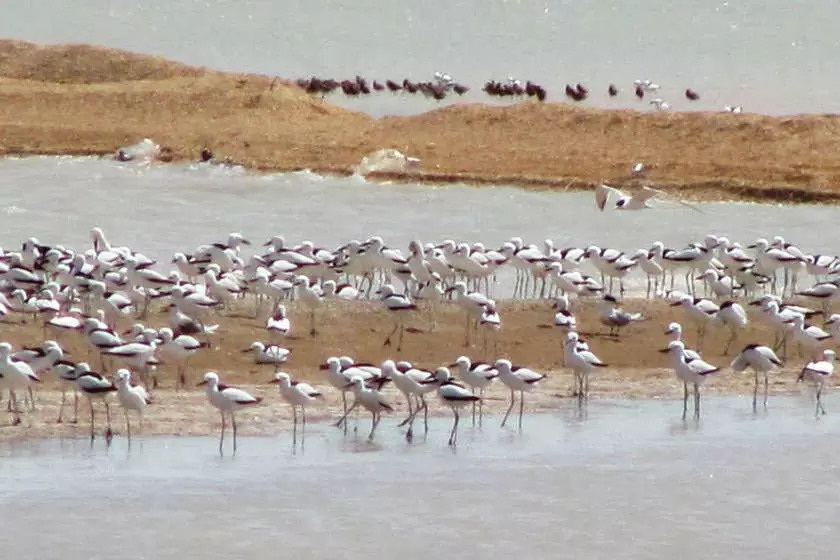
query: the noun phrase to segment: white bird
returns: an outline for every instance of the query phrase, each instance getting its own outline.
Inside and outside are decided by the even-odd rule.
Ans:
[[[322,394],[306,383],[291,380],[290,376],[284,372],[276,372],[273,379],[268,383],[277,384],[282,397],[287,403],[291,405],[293,412],[293,445],[296,445],[298,417],[297,410],[300,407],[302,418],[302,427],[301,442],[303,445],[303,440],[306,424],[306,419],[305,408],[316,402],[318,398],[322,397]]]
[[[128,369],[119,369],[116,373],[116,378],[117,396],[119,401],[123,408],[124,412],[128,440],[130,446],[131,436],[131,428],[130,424],[129,411],[138,412],[141,433],[143,430],[143,414],[147,405],[151,404],[151,400],[147,392],[142,386],[134,385],[131,381],[131,375]]]
[[[194,337],[184,334],[174,337],[172,329],[165,327],[157,331],[161,341],[157,347],[158,354],[165,360],[169,359],[177,363],[177,383],[176,387],[185,387],[187,382],[186,375],[189,360],[198,350],[209,347],[208,343],[199,341]]]
[[[389,334],[383,344],[385,346],[390,346],[393,335],[398,332],[397,352],[401,351],[404,329],[404,318],[405,314],[416,310],[417,306],[409,300],[407,296],[396,293],[392,285],[386,283],[375,293],[379,296],[387,311],[395,317],[395,326]]]
[[[13,416],[13,425],[17,425],[21,423],[20,412],[18,405],[15,391],[28,389],[32,383],[40,382],[40,378],[27,363],[12,359],[12,346],[8,343],[4,342],[0,344],[0,389],[4,388],[9,391],[9,402]]]
[[[729,300],[721,304],[719,310],[715,316],[714,321],[719,323],[729,328],[731,334],[725,346],[723,354],[727,355],[731,345],[736,339],[739,330],[745,329],[748,325],[748,317],[745,311],[741,305],[735,301]]]
[[[76,377],[75,381],[79,390],[88,398],[90,409],[90,439],[94,440],[94,400],[99,400],[103,402],[106,411],[107,427],[105,435],[106,441],[110,441],[112,435],[109,404],[108,397],[111,393],[117,391],[116,386],[102,375],[96,372],[92,372],[88,364],[84,362],[76,363]]]
[[[223,445],[226,414],[230,415],[232,427],[233,441],[233,450],[235,454],[237,447],[237,429],[235,417],[235,411],[244,408],[253,406],[262,402],[262,398],[253,396],[241,389],[220,384],[218,374],[214,372],[207,372],[199,386],[205,386],[208,400],[212,406],[219,410],[222,422],[221,427],[219,447],[220,454],[223,454]]]
[[[468,356],[461,356],[449,367],[457,367],[458,377],[472,389],[474,394],[477,390],[480,398],[473,402],[473,425],[475,425],[476,402],[478,403],[479,417],[479,426],[482,422],[483,412],[483,399],[485,390],[499,375],[498,371],[491,364],[480,362],[472,362]]]
[[[663,333],[669,337],[669,341],[682,341],[682,328],[679,322],[671,322]],[[695,350],[689,349],[684,347],[684,352],[688,360],[700,359],[700,355]]]
[[[685,311],[688,318],[697,325],[697,345],[701,350],[707,324],[714,320],[717,314],[721,310],[719,306],[711,300],[703,298],[694,298],[688,295],[682,295],[677,302],[671,304],[673,307],[682,306]]]
[[[703,383],[709,375],[719,371],[720,368],[714,366],[699,358],[698,359],[688,360],[685,354],[685,349],[684,344],[680,341],[671,341],[665,349],[660,350],[661,353],[667,354],[671,357],[674,370],[677,376],[684,384],[684,397],[683,420],[687,415],[688,385],[692,384],[694,389],[695,405],[695,418],[700,418],[700,395],[699,386]]]
[[[481,401],[480,397],[458,384],[452,380],[448,368],[442,367],[436,370],[436,377],[443,380],[438,389],[438,393],[443,402],[451,408],[453,412],[454,418],[453,426],[450,435],[448,445],[455,446],[457,441],[457,430],[460,419],[459,409],[470,404],[475,405],[476,401]]]
[[[520,394],[519,421],[519,428],[522,429],[522,423],[524,404],[524,392],[533,390],[537,383],[546,377],[545,375],[520,366],[513,366],[509,360],[504,359],[500,359],[495,362],[495,368],[499,374],[498,379],[510,389],[510,403],[501,425],[503,428],[514,405],[515,394],[518,390]]]
[[[601,183],[595,190],[595,196],[596,206],[603,212],[610,197],[617,197],[615,204],[615,209],[620,210],[640,210],[654,208],[650,202],[665,200],[675,202],[701,213],[700,209],[693,205],[675,198],[669,195],[664,191],[645,186],[640,191],[633,195],[629,195],[616,188]]]
[[[255,341],[247,348],[241,351],[244,353],[252,353],[255,364],[274,364],[277,368],[281,364],[287,361],[291,351],[288,349],[272,344],[267,344],[259,341]]]
[[[827,380],[833,373],[836,354],[833,350],[823,350],[822,360],[815,360],[808,363],[802,370],[797,380],[798,381],[806,379],[812,382],[816,388],[816,413],[818,417],[821,411],[824,415],[826,413],[821,400],[822,391]]]
[[[350,380],[348,387],[352,389],[356,397],[354,402],[339,422],[346,420],[346,418],[356,407],[360,405],[369,411],[372,415],[372,424],[370,433],[368,439],[372,441],[383,411],[393,411],[393,407],[389,404],[382,394],[377,390],[369,388],[365,385],[364,380],[361,376],[353,376]]]
[[[768,390],[768,374],[783,365],[781,361],[770,347],[756,344],[748,344],[730,365],[731,369],[737,372],[741,372],[749,367],[753,369],[755,376],[755,380],[753,400],[753,411],[755,412],[757,408],[757,398],[759,382],[759,374],[764,375],[764,407],[767,408]]]
[[[272,316],[267,319],[266,328],[272,336],[280,336],[285,337],[289,334],[291,326],[289,318],[287,317],[285,305],[281,304],[278,304]]]
[[[792,336],[798,343],[805,346],[812,351],[823,346],[831,337],[830,334],[815,325],[807,324],[803,315],[795,315],[790,321],[786,321],[792,325]]]
[[[576,380],[578,401],[580,403],[588,399],[589,389],[589,373],[608,366],[587,348],[582,348],[579,340],[579,336],[577,332],[572,331],[567,334],[567,338],[564,347],[564,362],[567,367],[573,370]]]

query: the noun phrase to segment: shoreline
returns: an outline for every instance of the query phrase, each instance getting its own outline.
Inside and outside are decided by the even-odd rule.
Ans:
[[[147,137],[168,149],[172,162],[195,162],[204,147],[252,172],[286,172],[307,169],[323,175],[348,175],[361,158],[381,148],[394,148],[421,161],[419,169],[404,173],[374,173],[369,179],[440,184],[500,185],[543,190],[588,190],[603,182],[631,189],[647,184],[693,200],[738,200],[793,203],[840,203],[840,115],[773,116],[708,112],[643,112],[627,109],[599,109],[556,102],[525,101],[505,106],[463,103],[436,108],[418,115],[377,118],[338,107],[309,94],[290,81],[265,76],[218,72],[153,57],[86,45],[37,46],[28,43],[0,40],[0,155],[107,155]],[[630,178],[629,171],[637,161],[646,164],[645,176]]]

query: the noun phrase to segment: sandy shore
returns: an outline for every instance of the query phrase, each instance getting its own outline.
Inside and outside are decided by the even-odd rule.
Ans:
[[[595,109],[561,103],[524,102],[502,108],[463,103],[415,116],[378,119],[336,107],[304,92],[293,83],[267,76],[221,73],[146,56],[90,46],[43,47],[15,41],[0,41],[0,154],[108,154],[148,136],[168,148],[174,160],[196,160],[202,147],[254,170],[282,171],[308,168],[318,172],[344,174],[364,156],[382,147],[396,148],[423,161],[419,171],[387,178],[396,180],[482,184],[512,184],[535,189],[587,189],[602,181],[631,185],[626,176],[634,162],[644,161],[650,171],[644,181],[694,199],[731,199],[833,203],[840,200],[840,119],[834,115],[805,115],[774,117],[754,114],[650,112]]]
[[[497,355],[549,374],[549,378],[526,400],[528,410],[551,410],[571,394],[572,374],[561,366],[560,333],[545,327],[554,316],[547,302],[501,302],[499,307],[504,327],[498,337],[497,354],[492,354],[492,341],[485,352],[480,339],[468,347],[464,346],[463,312],[451,305],[444,305],[437,314],[437,326],[433,331],[427,317],[418,314],[407,323],[425,332],[407,335],[401,352],[381,345],[392,323],[375,302],[332,302],[318,313],[319,336],[308,337],[307,312],[293,304],[288,305],[293,326],[299,334],[281,342],[291,350],[291,359],[281,368],[294,378],[306,380],[324,390],[325,403],[310,413],[310,420],[333,418],[340,409],[339,393],[327,385],[319,366],[329,355],[350,355],[360,361],[379,363],[388,358],[405,359],[427,369],[451,363],[462,353],[476,359],[491,359]],[[182,435],[209,434],[218,429],[218,413],[207,404],[202,390],[192,387],[206,370],[217,370],[225,383],[242,386],[265,398],[263,405],[242,413],[243,433],[271,435],[288,428],[290,410],[267,380],[272,378],[273,366],[254,364],[251,354],[242,352],[253,340],[265,340],[264,319],[253,319],[252,310],[242,309],[228,316],[217,317],[221,326],[212,348],[195,355],[190,366],[187,391],[174,391],[175,373],[172,364],[163,364],[157,373],[160,384],[146,418],[146,433]],[[616,341],[599,326],[593,303],[587,303],[577,312],[582,331],[599,357],[610,365],[592,380],[592,398],[681,398],[681,390],[665,358],[656,351],[664,345],[663,329],[672,319],[683,320],[682,312],[658,301],[628,300],[625,307],[643,312],[648,319],[627,329]],[[47,375],[37,394],[38,411],[24,416],[24,426],[10,427],[7,419],[0,420],[0,439],[28,437],[67,436],[87,433],[88,404],[81,400],[81,425],[55,424],[60,396],[56,383]],[[751,394],[753,382],[752,374],[734,374],[725,370],[704,386],[704,394]],[[40,324],[5,323],[0,324],[0,338],[16,345],[37,344],[45,338]],[[805,359],[792,352],[786,368],[772,377],[771,392],[775,394],[806,390],[794,380]],[[733,356],[721,355],[727,334],[719,329],[709,331],[703,356],[710,362],[726,369]],[[81,336],[70,333],[58,338],[76,361],[87,360],[98,365]],[[740,337],[736,347],[752,341],[771,343],[773,334],[754,322]],[[487,411],[504,411],[508,393],[498,384],[488,394]],[[404,398],[391,387],[387,391],[401,415],[405,408]],[[154,312],[145,323],[151,326],[164,326],[166,315]],[[113,406],[114,418],[122,422],[122,412],[117,404]],[[433,397],[434,413],[447,413]],[[694,333],[687,329],[688,343],[694,344]]]

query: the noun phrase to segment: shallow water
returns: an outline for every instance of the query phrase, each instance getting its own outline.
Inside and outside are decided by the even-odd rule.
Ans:
[[[357,177],[339,178],[300,173],[259,176],[220,167],[124,164],[105,159],[41,157],[0,160],[0,211],[3,219],[0,247],[16,247],[32,234],[44,243],[57,243],[78,249],[90,248],[89,230],[94,226],[102,227],[113,244],[129,246],[167,264],[175,251],[190,251],[202,244],[224,240],[230,231],[240,231],[258,244],[279,233],[291,244],[308,239],[320,246],[334,247],[353,239],[363,240],[380,234],[389,245],[405,249],[411,239],[480,241],[494,249],[515,235],[542,247],[543,239],[552,239],[557,247],[598,245],[632,251],[662,239],[667,246],[680,247],[714,233],[747,243],[780,234],[809,252],[840,254],[837,241],[824,233],[825,224],[840,222],[840,208],[831,206],[790,206],[737,203],[701,203],[702,213],[677,205],[641,212],[596,211],[591,193],[531,192],[511,187],[482,187],[368,183]],[[510,293],[507,286],[496,296]]]
[[[326,0],[277,2],[270,0],[84,0],[34,0],[6,3],[0,23],[0,36],[46,43],[84,42],[108,45],[227,70],[259,72],[293,78],[312,76],[350,78],[359,73],[370,78],[429,80],[435,71],[445,71],[476,89],[466,100],[489,100],[478,91],[486,79],[535,79],[548,89],[550,99],[561,99],[565,83],[583,82],[593,88],[589,105],[648,108],[647,103],[637,103],[630,90],[633,79],[650,79],[664,85],[659,94],[680,110],[690,106],[681,93],[687,86],[699,90],[703,97],[690,108],[719,111],[725,105],[743,105],[747,111],[784,113],[840,111],[840,78],[833,67],[840,54],[834,22],[840,17],[840,4],[832,0],[663,0],[430,0],[421,4],[407,0]],[[335,96],[338,103],[377,114],[418,112],[435,105],[421,99],[379,95],[357,101]],[[604,90],[611,81],[625,89],[617,101],[610,101]]]
[[[834,551],[834,510],[840,494],[836,432],[840,426],[831,395],[827,400],[829,415],[815,421],[805,396],[773,398],[768,412],[752,416],[747,398],[705,398],[702,422],[679,422],[679,401],[597,401],[590,404],[588,417],[582,420],[569,402],[553,413],[527,415],[523,431],[498,429],[498,417],[489,418],[481,432],[464,423],[459,448],[454,452],[445,447],[450,418],[433,419],[428,439],[406,444],[390,418],[384,419],[374,444],[366,443],[367,418],[359,422],[360,436],[344,438],[339,431],[322,424],[310,425],[304,450],[292,453],[290,438],[241,438],[239,455],[219,458],[214,438],[145,438],[130,449],[118,438],[108,450],[100,440],[91,448],[85,439],[0,443],[0,547],[9,558],[182,558],[186,550],[195,558],[265,557],[269,554],[295,558],[428,558],[437,555],[458,558],[502,558],[517,554],[533,558],[664,558],[764,558],[813,557]]]

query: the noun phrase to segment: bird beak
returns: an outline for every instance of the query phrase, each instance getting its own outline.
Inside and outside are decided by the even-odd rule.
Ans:
[[[263,247],[267,247],[271,245],[273,241],[269,240],[262,244]]]
[[[252,351],[252,349],[251,348],[247,348],[242,350],[241,349],[241,353],[248,353]]]
[[[268,381],[269,384],[279,384],[279,379],[278,379],[275,378]]]
[[[207,384],[207,381],[205,380],[196,384],[196,386],[203,386]]]
[[[460,366],[456,363],[452,363],[450,364],[449,364],[445,367],[454,368],[458,367]]]
[[[681,305],[681,302],[679,301],[675,302],[670,304],[671,307],[676,307]]]
[[[251,245],[251,243],[248,239],[244,238],[240,241],[244,244],[247,245]]]
[[[322,363],[318,365],[320,371],[325,371],[329,369],[329,365],[326,363]]]
[[[659,353],[668,353],[670,352],[670,348],[666,348],[658,350]]]
[[[749,304],[747,305],[754,306],[759,306],[761,305],[761,301],[757,300],[756,300],[749,302]]]

